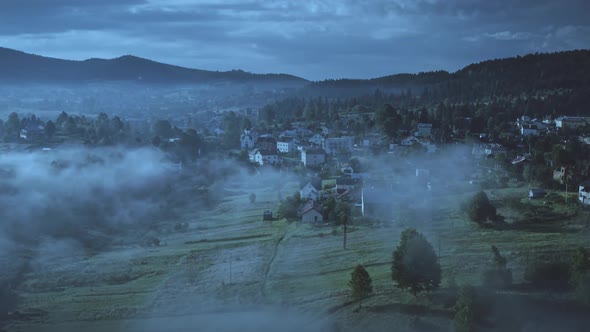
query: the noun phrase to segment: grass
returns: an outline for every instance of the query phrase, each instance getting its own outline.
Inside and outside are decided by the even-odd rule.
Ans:
[[[48,312],[45,316],[13,321],[7,330],[31,330],[84,323],[86,330],[99,330],[114,321],[133,319],[138,320],[215,311],[232,306],[252,306],[287,303],[306,312],[325,313],[351,327],[361,328],[390,326],[395,321],[401,326],[410,326],[415,315],[420,315],[424,325],[442,327],[449,325],[449,311],[422,298],[416,298],[395,288],[391,279],[390,268],[391,254],[398,242],[399,236],[406,226],[416,227],[425,234],[439,255],[443,273],[443,286],[451,275],[457,284],[479,284],[481,272],[491,259],[490,245],[496,245],[507,258],[516,283],[520,283],[527,261],[538,255],[562,255],[581,245],[589,245],[589,232],[580,226],[572,232],[564,231],[563,225],[580,225],[589,214],[556,201],[548,208],[540,201],[527,201],[524,188],[508,188],[490,191],[490,198],[509,222],[516,222],[521,214],[539,210],[539,223],[559,226],[540,231],[528,228],[499,230],[482,229],[467,221],[458,209],[459,203],[472,194],[466,193],[442,197],[431,203],[430,219],[412,223],[371,226],[357,225],[347,238],[347,250],[343,249],[341,228],[323,227],[319,228],[283,220],[268,222],[262,221],[262,212],[267,209],[276,210],[278,198],[276,189],[262,187],[246,190],[237,185],[235,190],[216,208],[206,212],[197,207],[186,210],[181,219],[189,223],[187,231],[159,234],[163,246],[146,248],[122,247],[90,257],[79,256],[60,266],[49,266],[44,273],[33,271],[25,276],[26,280],[19,290],[21,311],[36,309]],[[365,265],[373,280],[375,293],[364,305],[367,309],[356,314],[350,314],[356,306],[351,304],[347,284],[353,267],[359,263]],[[297,190],[297,183],[286,183],[281,190],[289,194]],[[250,191],[257,195],[256,203],[250,204],[248,197]]]

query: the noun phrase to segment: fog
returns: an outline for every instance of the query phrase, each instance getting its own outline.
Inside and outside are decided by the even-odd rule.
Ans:
[[[91,149],[72,147],[42,152],[8,151],[0,154],[0,169],[3,175],[0,179],[0,242],[3,271],[1,283],[16,286],[24,281],[22,275],[28,271],[43,272],[45,266],[59,264],[60,260],[104,250],[116,243],[138,243],[139,236],[131,237],[130,241],[120,239],[138,230],[140,235],[149,229],[149,225],[169,213],[165,198],[169,188],[168,180],[174,175],[171,165],[158,150],[149,148],[126,150],[119,148],[101,148]]]

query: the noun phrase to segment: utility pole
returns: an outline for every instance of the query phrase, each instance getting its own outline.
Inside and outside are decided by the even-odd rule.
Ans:
[[[568,202],[568,187],[567,178],[565,179],[566,185],[566,190],[565,201],[566,206]]]
[[[348,216],[345,216],[344,219],[344,223],[343,240],[343,248],[346,249],[347,233],[347,224]]]

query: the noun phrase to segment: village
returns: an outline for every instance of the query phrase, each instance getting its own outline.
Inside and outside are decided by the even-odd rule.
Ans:
[[[260,134],[253,128],[245,128],[240,137],[240,148],[248,153],[248,162],[259,170],[267,168],[296,171],[300,179],[300,190],[296,193],[298,205],[296,218],[305,223],[320,224],[339,222],[334,210],[335,203],[348,204],[352,217],[370,217],[389,220],[395,217],[396,206],[407,204],[402,191],[409,185],[423,194],[439,191],[441,186],[460,183],[470,190],[487,189],[491,177],[506,186],[509,180],[529,182],[523,193],[529,200],[543,198],[553,191],[577,192],[578,201],[583,206],[590,206],[590,163],[553,166],[553,160],[548,160],[547,165],[553,169],[548,187],[536,187],[544,184],[522,176],[523,166],[535,161],[534,153],[526,143],[531,137],[540,138],[550,136],[558,139],[565,131],[570,138],[572,131],[587,127],[589,118],[568,116],[541,120],[523,116],[515,121],[513,131],[520,136],[521,142],[515,149],[494,141],[486,133],[474,134],[468,139],[447,143],[436,143],[434,137],[435,128],[430,123],[418,123],[413,131],[407,131],[399,139],[387,141],[377,133],[370,133],[359,137],[340,132],[336,137],[326,123],[319,123],[319,130],[311,130],[299,123],[293,124],[293,129],[278,132]],[[457,146],[463,147],[453,155],[458,168],[471,165],[467,173],[455,174],[455,178],[449,177],[436,162],[440,155]],[[590,146],[590,136],[576,136],[580,145]],[[567,139],[562,137],[555,149],[566,150]],[[374,168],[364,164],[376,158],[382,163]],[[264,220],[272,220],[273,211],[264,211]],[[401,161],[405,161],[401,167],[388,167]]]

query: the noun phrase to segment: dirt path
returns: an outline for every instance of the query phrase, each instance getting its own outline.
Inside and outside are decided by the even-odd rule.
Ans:
[[[270,271],[271,268],[277,255],[278,250],[279,246],[285,237],[287,233],[288,230],[285,230],[278,239],[275,243],[272,255],[266,267],[263,279],[261,285],[261,291],[262,295],[265,300],[268,300],[266,292],[266,285]]]

